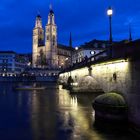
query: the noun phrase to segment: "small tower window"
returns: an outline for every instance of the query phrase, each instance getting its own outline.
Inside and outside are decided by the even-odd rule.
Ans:
[[[56,41],[55,36],[55,35],[53,35],[53,45],[55,45],[55,39]]]
[[[47,36],[47,40],[49,40],[49,36]]]

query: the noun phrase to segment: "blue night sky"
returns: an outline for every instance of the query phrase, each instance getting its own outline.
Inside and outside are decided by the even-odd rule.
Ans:
[[[140,0],[51,0],[53,1],[47,0],[0,0],[0,50],[13,50],[17,52],[31,52],[32,48],[32,30],[35,24],[35,18],[39,10],[42,17],[44,28],[47,20],[49,9],[49,4],[52,3],[53,7],[55,13],[56,23],[58,27],[58,42],[63,44],[68,45],[69,41],[69,33],[72,32],[73,46],[77,46],[93,39],[98,39],[107,40],[109,37],[109,21],[107,16],[106,11],[109,6],[113,6],[112,7],[114,11],[112,22],[113,26],[113,40],[119,40],[128,39],[128,26],[130,21],[132,28],[132,35],[134,40],[140,38]]]

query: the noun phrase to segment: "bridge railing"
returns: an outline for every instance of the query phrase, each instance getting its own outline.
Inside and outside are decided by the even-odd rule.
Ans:
[[[92,55],[88,60],[88,63],[93,62],[100,60],[104,60],[104,59],[108,58],[107,51],[108,50],[105,50],[101,52],[97,54],[96,53],[93,57]]]
[[[70,71],[70,70],[82,67],[86,66],[89,67],[90,65],[95,63],[99,61],[103,61],[108,59],[107,50],[105,50],[101,52],[97,54],[96,54],[93,56],[89,58],[86,58],[82,61],[77,63],[71,64],[73,65],[63,70],[62,73],[66,71]]]
[[[117,43],[111,45],[111,49],[110,51],[110,47],[103,51],[90,57],[90,58],[85,57],[85,58],[82,62],[71,64],[73,65],[68,68],[62,71],[62,73],[66,71],[70,71],[74,69],[76,69],[82,67],[89,67],[93,64],[96,64],[102,62],[114,60],[119,59],[128,59],[128,58],[132,60],[140,60],[140,40],[135,40],[137,41],[132,41],[127,43],[123,42]]]

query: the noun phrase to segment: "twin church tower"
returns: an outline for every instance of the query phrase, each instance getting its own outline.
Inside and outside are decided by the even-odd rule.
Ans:
[[[49,69],[57,69],[58,67],[58,59],[57,36],[57,27],[55,23],[55,18],[54,13],[52,9],[52,7],[50,7],[50,9],[48,17],[48,22],[45,28],[45,33],[44,35],[44,30],[42,26],[42,20],[40,15],[39,14],[36,18],[35,28],[33,30],[33,38],[32,55],[32,66],[35,67],[45,67]]]

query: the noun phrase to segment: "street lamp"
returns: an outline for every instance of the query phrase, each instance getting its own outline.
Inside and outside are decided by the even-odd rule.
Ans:
[[[76,47],[75,48],[76,51],[75,52],[76,55],[75,55],[77,58],[75,58],[77,64],[78,61],[78,57],[79,59],[78,54],[78,49],[80,48]]]
[[[107,11],[107,15],[109,16],[109,20],[110,30],[110,43],[112,43],[112,19],[113,11],[111,7],[109,7]]]
[[[110,34],[110,40],[109,38],[110,43],[110,47],[109,52],[110,57],[112,58],[112,19],[113,11],[111,7],[109,7],[107,11],[107,15],[109,16],[109,20]]]

